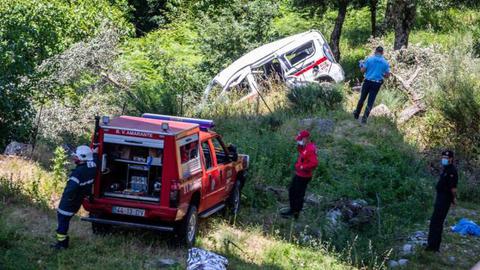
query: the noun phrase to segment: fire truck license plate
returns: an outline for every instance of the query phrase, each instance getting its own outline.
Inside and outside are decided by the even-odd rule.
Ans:
[[[145,216],[145,211],[144,209],[140,209],[123,207],[113,206],[112,209],[112,213],[116,214],[120,214],[134,216]]]

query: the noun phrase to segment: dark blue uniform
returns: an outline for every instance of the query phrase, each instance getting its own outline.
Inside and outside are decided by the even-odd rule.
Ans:
[[[97,169],[96,162],[91,161],[80,164],[72,171],[69,177],[60,202],[57,212],[58,221],[57,234],[57,240],[60,241],[68,240],[67,235],[70,220],[80,208],[83,200],[86,196],[90,195],[92,191],[92,187]]]
[[[427,249],[434,251],[439,251],[441,240],[444,222],[449,210],[451,204],[454,200],[452,189],[456,188],[458,183],[458,177],[457,170],[454,165],[451,164],[444,167],[444,169],[436,186],[437,193],[434,207],[434,211],[431,218],[428,239],[428,244]]]

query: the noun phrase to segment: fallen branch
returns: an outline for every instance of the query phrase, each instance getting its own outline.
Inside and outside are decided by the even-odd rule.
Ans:
[[[423,96],[412,88],[412,84],[415,79],[418,75],[422,67],[417,67],[408,80],[406,80],[394,73],[392,73],[393,77],[398,81],[403,88],[409,99],[413,104],[402,111],[398,119],[398,123],[402,124],[406,122],[410,119],[417,114],[425,111],[426,107],[425,103],[423,101]]]

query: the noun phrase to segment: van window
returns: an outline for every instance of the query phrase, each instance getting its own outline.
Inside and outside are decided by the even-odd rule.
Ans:
[[[315,53],[315,49],[313,41],[311,41],[289,52],[285,55],[288,60],[292,66],[293,66],[311,56]]]

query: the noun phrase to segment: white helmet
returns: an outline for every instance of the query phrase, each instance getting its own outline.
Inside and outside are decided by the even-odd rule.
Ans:
[[[84,161],[92,161],[93,159],[93,152],[90,147],[89,147],[85,145],[81,145],[76,148],[75,155],[79,160]]]

